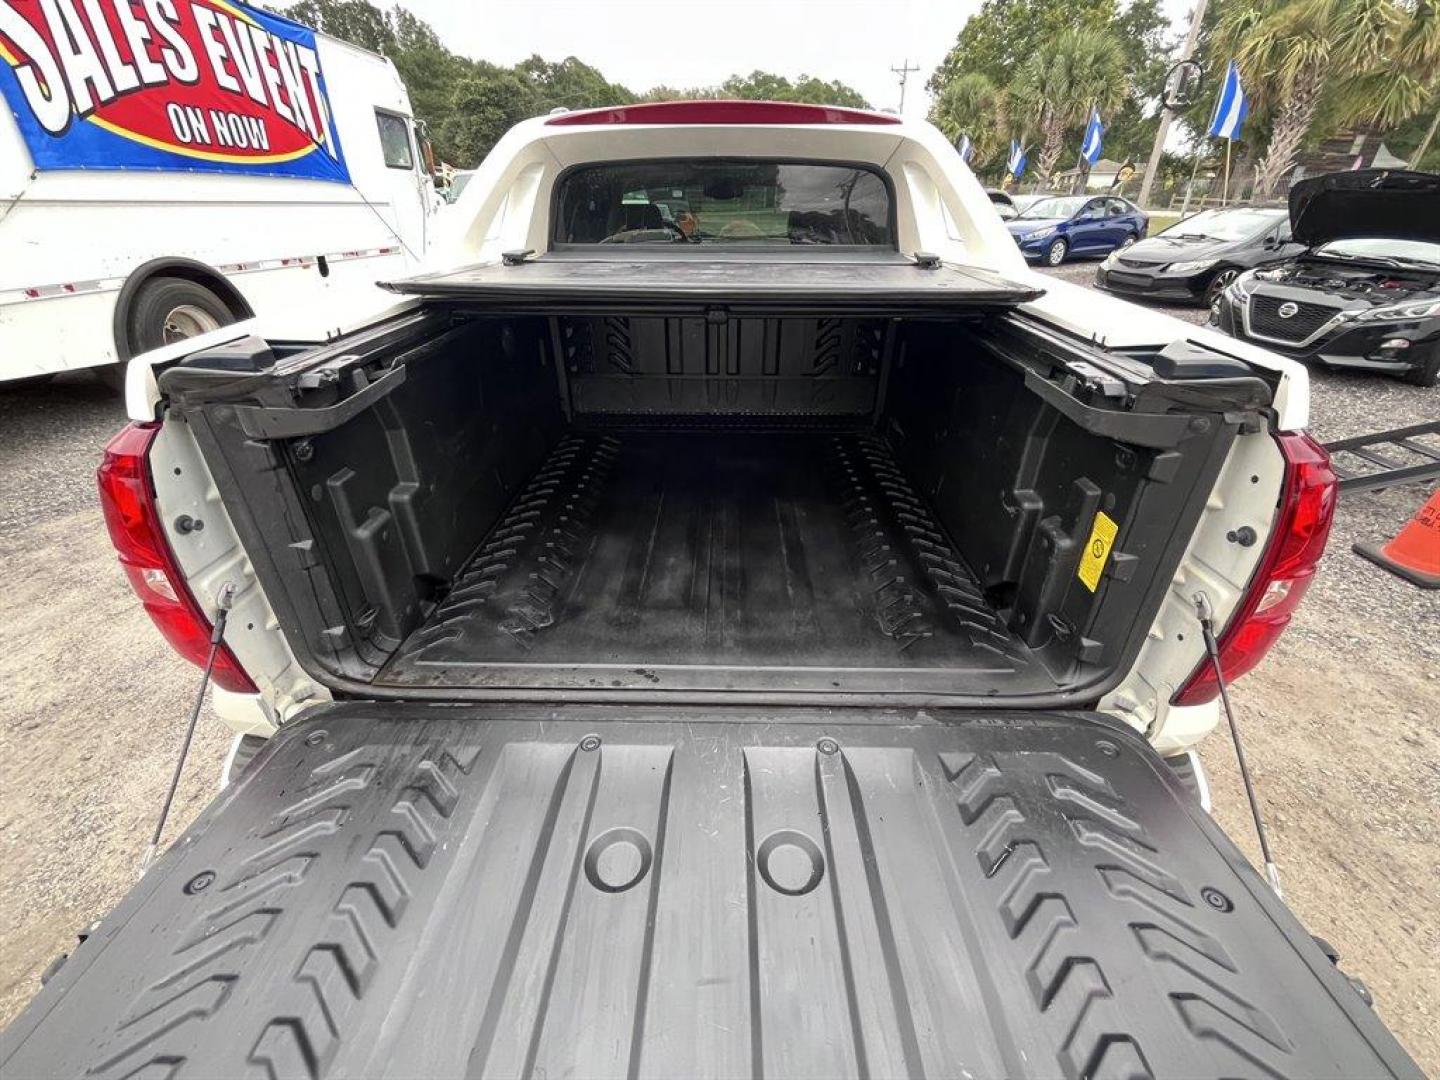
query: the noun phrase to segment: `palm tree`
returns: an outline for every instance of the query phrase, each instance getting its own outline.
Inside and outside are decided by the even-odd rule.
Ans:
[[[1270,142],[1256,172],[1256,196],[1268,196],[1292,166],[1325,95],[1336,94],[1336,112],[1344,121],[1393,124],[1415,114],[1433,94],[1440,65],[1440,24],[1428,0],[1248,0],[1222,11],[1216,35],[1219,52],[1234,55],[1254,100],[1272,110],[1273,124]]]
[[[1106,110],[1118,104],[1127,94],[1126,59],[1122,45],[1109,30],[1071,29],[1043,43],[1022,68],[1015,88],[1021,100],[1027,103],[1041,130],[1042,144],[1037,160],[1037,172],[1044,177],[1050,177],[1059,159],[1066,132],[1087,118],[1092,108]]]
[[[1004,94],[983,73],[969,72],[947,83],[936,104],[933,117],[936,124],[953,143],[962,133],[969,135],[975,148],[976,161],[983,161],[990,157],[1000,143],[1009,136],[1005,134],[1007,106]]]

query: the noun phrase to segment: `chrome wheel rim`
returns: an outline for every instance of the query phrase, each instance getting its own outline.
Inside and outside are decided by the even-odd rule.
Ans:
[[[166,315],[162,325],[162,340],[164,344],[170,344],[193,337],[220,328],[221,324],[211,313],[197,306],[189,304],[180,304],[171,309]]]
[[[1063,261],[1065,251],[1065,247],[1062,241],[1057,241],[1051,245],[1048,254],[1048,261],[1051,266],[1059,266]]]
[[[1218,300],[1220,295],[1227,286],[1238,276],[1238,272],[1232,269],[1222,271],[1213,278],[1208,290],[1212,309],[1218,308]]]

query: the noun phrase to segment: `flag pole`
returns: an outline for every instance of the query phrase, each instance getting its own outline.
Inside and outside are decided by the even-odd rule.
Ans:
[[[1203,139],[1199,140],[1191,175],[1189,179],[1182,204],[1181,213],[1182,220],[1187,216],[1194,183],[1198,170],[1199,165],[1205,154],[1205,144]]]
[[[1228,186],[1230,173],[1231,148],[1233,140],[1226,138],[1226,147],[1224,173],[1224,179],[1222,189],[1222,207],[1228,205]]]

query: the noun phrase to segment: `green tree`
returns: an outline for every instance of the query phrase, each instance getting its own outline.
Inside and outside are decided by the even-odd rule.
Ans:
[[[955,44],[926,84],[936,99],[930,118],[953,138],[963,129],[977,145],[976,169],[1000,168],[1012,137],[1028,143],[1030,133],[1041,129],[1048,144],[1032,159],[1040,176],[1059,159],[1066,138],[1073,136],[1078,150],[1079,126],[1088,116],[1091,103],[1099,103],[1107,127],[1105,154],[1121,158],[1143,152],[1153,135],[1156,120],[1149,102],[1158,95],[1169,65],[1168,22],[1157,0],[1132,0],[1122,11],[1115,0],[987,0],[962,29]],[[1053,96],[1055,91],[1071,79],[1070,71],[1045,72],[1036,57],[1052,57],[1061,38],[1088,31],[1109,39],[1118,49],[1122,60],[1113,86],[1072,108]],[[1104,56],[1113,60],[1114,51],[1105,45]]]
[[[718,96],[723,98],[796,102],[862,108],[869,108],[868,103],[858,91],[838,81],[827,82],[818,78],[803,74],[793,84],[787,77],[755,69],[748,75],[735,75],[725,80],[719,88]]]
[[[1040,45],[1021,70],[1018,81],[1022,98],[1028,105],[1043,137],[1035,165],[1040,177],[1051,177],[1059,160],[1066,131],[1087,120],[1092,108],[1107,110],[1125,98],[1128,89],[1124,51],[1111,31],[1084,28],[1064,31],[1055,38]]]
[[[429,125],[434,137],[449,113],[455,87],[477,69],[475,63],[453,53],[443,46],[432,28],[407,10],[397,7],[389,16],[393,37],[392,45],[386,50],[407,88],[414,114]],[[437,149],[443,151],[450,149],[437,139]]]
[[[515,66],[515,73],[530,82],[541,112],[559,107],[578,109],[628,104],[635,100],[635,95],[625,87],[608,82],[600,71],[572,56],[558,62],[547,61],[538,55],[533,55]]]
[[[1158,123],[1158,115],[1153,104],[1159,101],[1179,40],[1171,36],[1169,19],[1159,0],[1133,0],[1111,24],[1112,31],[1124,51],[1129,91],[1121,102],[1103,117],[1106,125],[1104,152],[1107,157],[1119,161],[1133,158],[1142,162],[1150,150]]]
[[[1116,17],[1116,0],[986,0],[980,10],[966,21],[954,45],[927,82],[927,89],[937,98],[954,78],[969,72],[984,73],[996,86],[1005,86],[1045,41],[1052,41],[1066,30],[1109,27]]]
[[[1256,171],[1256,195],[1268,196],[1294,164],[1298,152],[1322,111],[1331,115],[1333,124],[1372,122],[1390,126],[1420,112],[1435,95],[1440,69],[1440,33],[1429,1],[1406,6],[1394,0],[1242,0],[1223,10],[1214,36],[1220,52],[1234,55],[1253,99],[1272,114],[1271,136]]]
[[[1007,142],[1009,100],[1006,93],[995,86],[988,76],[979,72],[966,72],[947,83],[932,111],[932,120],[953,143],[963,134],[969,135],[974,147],[974,162],[977,167],[991,160]]]
[[[300,0],[295,4],[280,9],[284,15],[303,24],[371,51],[388,54],[395,44],[395,36],[390,22],[384,12],[364,0]]]
[[[448,156],[457,163],[473,166],[481,161],[511,126],[541,111],[534,89],[524,78],[510,70],[493,69],[489,72],[479,72],[466,78],[455,87],[448,114],[441,123],[439,132]]]
[[[637,100],[644,102],[658,102],[688,100],[715,99],[724,96],[718,87],[702,87],[680,88],[661,84],[639,95]]]

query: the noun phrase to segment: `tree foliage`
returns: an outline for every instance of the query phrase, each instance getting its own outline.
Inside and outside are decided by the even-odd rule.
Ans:
[[[1342,130],[1357,123],[1389,128],[1440,105],[1440,18],[1428,0],[1233,0],[1221,12],[1213,37],[1213,54],[1235,57],[1249,96],[1270,118],[1270,135],[1256,172],[1256,193],[1269,194],[1292,167],[1301,148],[1322,131]]]
[[[732,99],[780,101],[865,108],[869,105],[859,92],[838,81],[827,82],[818,78],[803,74],[793,83],[783,76],[756,70],[747,75],[735,75],[724,81],[715,96]],[[707,93],[699,96],[711,96]]]
[[[1051,177],[1059,161],[1065,132],[1086,122],[1093,107],[1107,114],[1127,93],[1126,60],[1122,46],[1109,28],[1064,30],[1058,36],[1042,43],[1022,67],[1017,80],[1017,100],[1038,127],[1043,140],[1036,161],[1037,175]]]
[[[976,166],[999,168],[1014,137],[1029,145],[1041,139],[1034,175],[1045,175],[1059,163],[1067,140],[1078,152],[1080,136],[1092,105],[1100,107],[1106,125],[1105,156],[1122,159],[1144,153],[1155,128],[1148,104],[1160,95],[1174,45],[1168,39],[1168,21],[1158,0],[1133,0],[1122,10],[1115,0],[988,0],[968,22],[927,84],[936,99],[931,118],[953,139],[966,132],[977,146]]]

